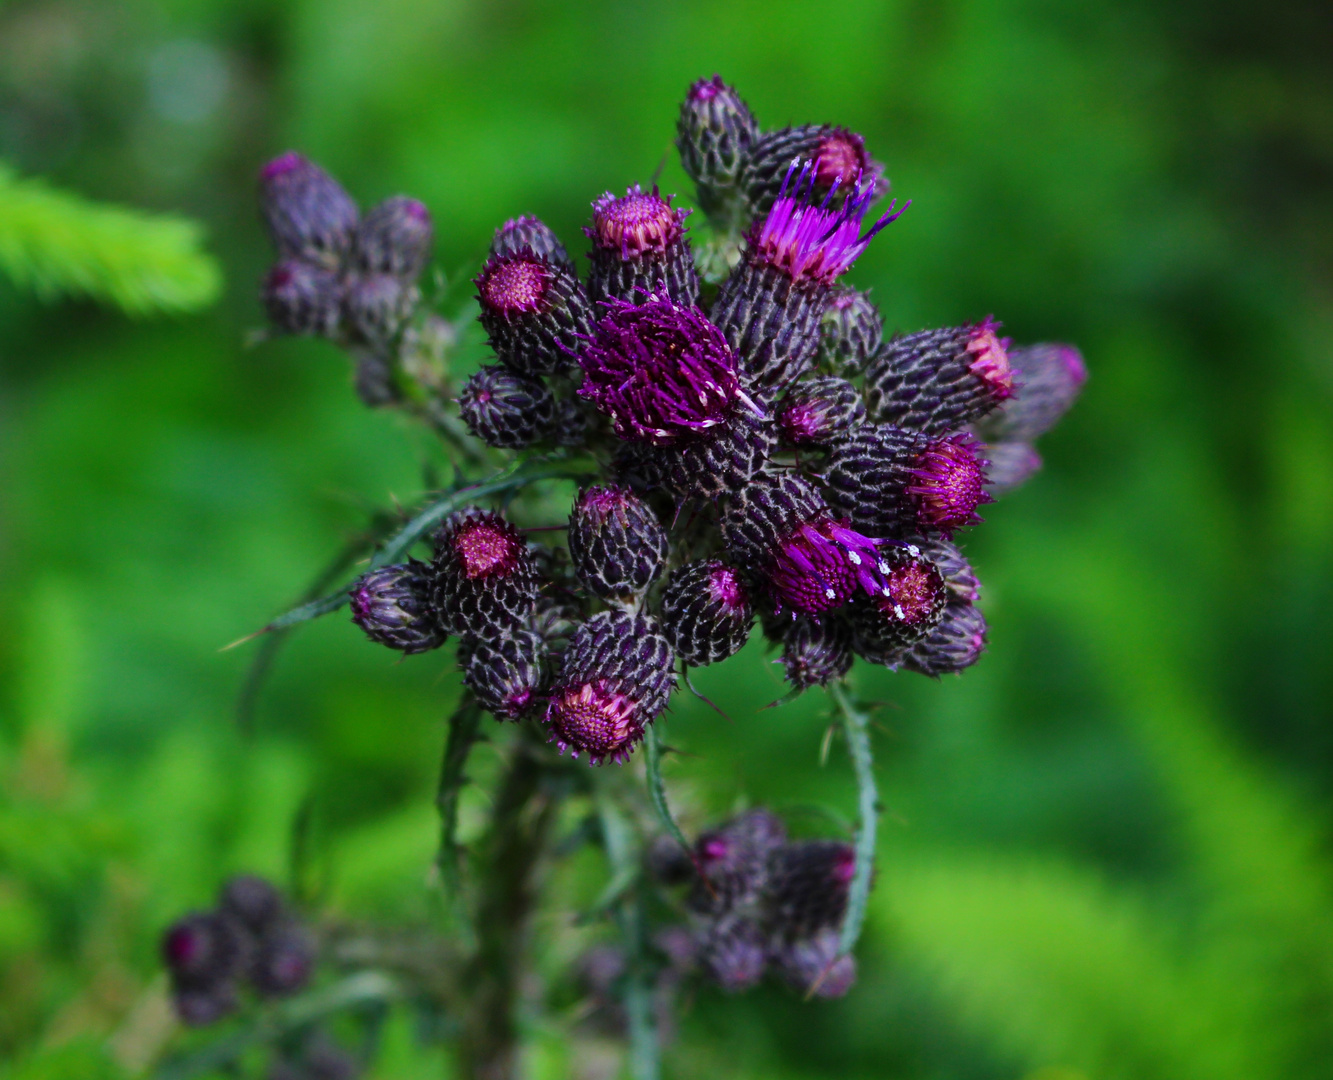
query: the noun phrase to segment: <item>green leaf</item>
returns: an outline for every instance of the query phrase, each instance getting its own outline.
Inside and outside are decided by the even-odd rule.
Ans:
[[[847,909],[840,935],[839,949],[842,954],[850,953],[858,941],[864,922],[870,891],[876,845],[878,799],[868,727],[868,715],[856,708],[849,698],[846,687],[839,682],[828,687],[840,714],[852,759],[858,787],[858,809],[859,821],[855,844],[855,869],[849,892]]]
[[[54,190],[40,180],[22,179],[0,165],[0,271],[20,287],[32,290],[40,297],[83,296],[116,306],[130,315],[200,310],[214,302],[220,293],[222,278],[217,262],[202,249],[202,229],[197,223],[176,217],[93,203],[75,195]]]
[[[688,854],[690,846],[671,814],[667,803],[664,783],[661,773],[661,751],[656,724],[648,724],[645,733],[646,775],[650,798],[660,820],[668,832]]]

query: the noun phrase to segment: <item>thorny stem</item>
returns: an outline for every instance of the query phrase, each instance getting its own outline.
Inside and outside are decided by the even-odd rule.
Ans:
[[[869,732],[869,716],[854,705],[843,682],[835,682],[828,687],[841,718],[857,781],[859,822],[855,844],[855,869],[849,892],[847,910],[839,940],[839,954],[849,954],[855,946],[863,926],[870,889],[876,845],[877,818],[879,807]]]
[[[469,1080],[512,1080],[517,1074],[519,1034],[516,1014],[520,984],[527,960],[528,922],[537,898],[537,871],[556,815],[562,784],[543,782],[554,776],[543,760],[548,754],[530,725],[522,725],[510,765],[499,787],[486,843],[478,861],[476,924],[477,946],[462,978],[469,999],[461,1037],[461,1075]]]

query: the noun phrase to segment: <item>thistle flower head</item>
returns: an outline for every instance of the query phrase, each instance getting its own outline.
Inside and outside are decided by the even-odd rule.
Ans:
[[[980,458],[975,440],[968,434],[955,434],[931,441],[917,459],[911,473],[916,481],[905,490],[915,499],[919,521],[946,534],[957,528],[979,523],[982,519],[975,513],[977,506],[994,500],[985,491],[986,476],[984,459]]]
[[[840,206],[832,206],[836,186],[816,205],[814,193],[817,171],[808,161],[796,172],[799,162],[793,162],[784,181],[780,194],[752,241],[752,249],[759,259],[781,270],[795,282],[829,285],[850,268],[878,232],[902,214],[910,203],[895,211],[896,199],[863,237],[860,233],[863,219],[875,197],[874,182],[858,182]]]
[[[618,437],[665,446],[696,436],[726,422],[743,396],[732,352],[721,332],[698,310],[652,296],[642,304],[608,300],[609,313],[596,324],[595,333],[577,358],[585,377],[579,393],[612,419]]]
[[[565,266],[573,265],[564,246],[549,227],[536,216],[522,215],[507,221],[496,230],[491,245],[491,255],[507,255],[525,251]]]
[[[517,567],[525,549],[524,542],[515,528],[497,514],[480,513],[461,522],[451,538],[450,543],[457,565],[467,579],[474,580],[509,575]]]
[[[544,311],[546,296],[551,277],[551,269],[546,259],[526,249],[492,256],[475,280],[478,290],[478,299],[484,310],[507,319],[523,314]]]
[[[845,188],[852,185],[868,185],[879,195],[884,187],[883,166],[872,158],[866,150],[864,137],[843,127],[835,127],[827,132],[820,141],[815,156],[815,186],[822,189],[840,184]]]
[[[546,722],[551,731],[550,741],[555,742],[562,754],[568,749],[576,759],[581,752],[588,754],[589,764],[598,765],[608,760],[624,763],[643,734],[638,705],[631,699],[616,691],[604,680],[596,680],[579,685],[565,687],[551,697],[546,714]]]
[[[892,548],[885,551],[880,563],[885,585],[871,599],[871,603],[884,617],[906,626],[915,626],[937,620],[945,601],[945,583],[942,573],[929,560],[920,557],[920,549],[914,546]]]
[[[673,196],[661,197],[656,186],[646,193],[636,184],[627,189],[626,195],[620,197],[608,192],[593,203],[593,225],[583,231],[601,248],[619,252],[623,259],[637,258],[646,254],[666,254],[669,248],[681,239],[685,231],[684,222],[690,211],[673,208],[670,203]]]
[[[970,355],[969,370],[986,385],[993,400],[999,402],[1010,398],[1014,392],[1014,372],[1007,355],[1012,339],[997,337],[998,324],[989,316],[973,327],[965,350]]]
[[[879,565],[878,542],[855,531],[844,522],[827,515],[821,515],[803,523],[780,542],[772,554],[768,570],[769,580],[779,602],[800,613],[817,615],[843,605],[859,590],[875,596],[885,587]]]

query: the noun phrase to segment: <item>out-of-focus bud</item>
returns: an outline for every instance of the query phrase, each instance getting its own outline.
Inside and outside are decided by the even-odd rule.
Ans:
[[[350,249],[359,214],[355,202],[332,176],[300,154],[288,152],[264,165],[260,179],[262,213],[276,247],[283,255],[307,259],[335,270]]]
[[[844,996],[856,980],[856,963],[852,955],[839,955],[837,930],[831,928],[821,931],[812,937],[790,943],[773,955],[774,966],[785,982],[800,994],[829,999]]]
[[[266,275],[261,288],[261,299],[270,322],[279,332],[296,335],[310,335],[331,338],[336,337],[341,323],[344,287],[337,274],[311,262],[298,259],[287,259],[276,264]]]
[[[959,672],[977,662],[986,646],[987,623],[980,609],[970,604],[948,604],[943,621],[928,637],[915,645],[904,654],[903,665],[917,672],[937,678],[946,673]]]
[[[977,425],[977,430],[987,441],[1030,443],[1055,425],[1078,397],[1087,378],[1087,369],[1081,354],[1074,346],[1062,344],[1039,344],[1009,350],[1009,360],[1015,372],[1017,388],[1013,397]]]
[[[428,210],[420,201],[404,196],[394,196],[383,201],[369,211],[359,224],[355,233],[354,260],[361,272],[372,274],[390,274],[409,284],[418,278],[429,257],[433,236],[433,224]]]
[[[1030,443],[1001,441],[988,444],[981,449],[988,461],[986,472],[987,478],[986,489],[994,497],[1004,495],[1022,485],[1042,468],[1042,457]]]

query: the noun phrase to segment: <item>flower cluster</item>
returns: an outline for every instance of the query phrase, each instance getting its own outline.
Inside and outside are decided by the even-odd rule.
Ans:
[[[316,961],[314,941],[308,930],[289,912],[279,892],[265,879],[249,875],[234,877],[224,884],[214,909],[187,914],[167,928],[162,941],[163,958],[171,978],[173,1002],[177,1016],[187,1025],[200,1026],[218,1021],[239,1007],[238,990],[245,984],[263,998],[283,997],[299,991],[309,982]]]
[[[533,216],[501,225],[475,282],[480,322],[495,356],[454,390],[459,412],[479,456],[583,457],[591,476],[570,507],[565,542],[550,539],[552,523],[477,505],[455,511],[434,533],[432,559],[373,569],[352,590],[353,619],[372,639],[408,654],[430,650],[455,636],[466,686],[498,718],[538,723],[559,748],[594,764],[625,761],[669,702],[681,667],[718,663],[741,649],[757,621],[796,691],[842,678],[855,659],[937,676],[974,664],[987,640],[976,578],[957,541],[990,499],[1023,481],[1040,464],[1032,443],[1073,403],[1086,374],[1077,350],[1061,344],[1014,348],[991,316],[951,327],[887,336],[874,303],[842,280],[871,243],[908,207],[881,203],[889,183],[860,135],[830,124],[764,131],[735,90],[715,77],[691,86],[681,107],[677,144],[711,229],[708,257],[693,248],[687,209],[640,185],[594,199],[587,228],[590,272],[581,277],[561,240]],[[378,345],[402,328],[407,309],[384,303],[370,320],[371,296],[407,295],[422,266],[431,228],[418,203],[391,199],[363,218],[335,180],[291,153],[264,170],[264,210],[283,257],[264,287],[274,326]],[[802,938],[803,964],[820,955],[816,937]],[[542,526],[542,542],[531,541],[522,526]]]
[[[658,935],[671,949],[662,948],[674,968],[695,968],[725,990],[735,992],[750,988],[768,974],[800,993],[818,997],[840,997],[848,991],[856,977],[855,959],[839,951],[839,928],[845,912],[856,860],[850,844],[827,840],[790,840],[783,822],[767,809],[754,809],[700,835],[688,854],[666,837],[650,850],[649,870],[664,885],[687,885],[685,925]]]

